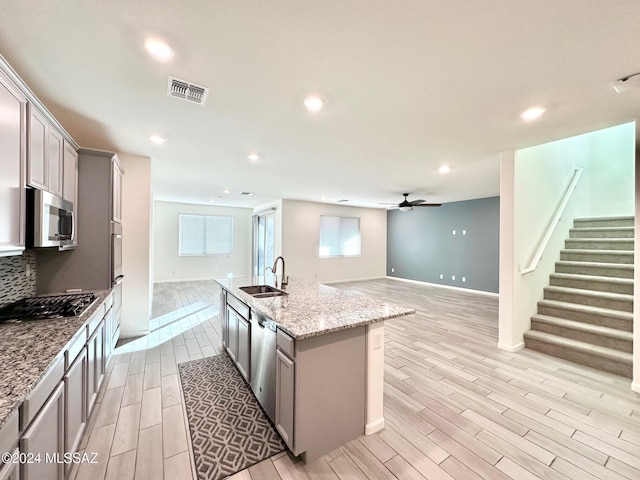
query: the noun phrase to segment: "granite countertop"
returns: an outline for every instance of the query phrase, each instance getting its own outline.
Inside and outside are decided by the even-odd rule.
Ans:
[[[83,327],[109,294],[110,290],[82,291],[96,294],[98,299],[84,314],[78,317],[72,317],[24,321],[16,323],[0,323],[0,387],[0,427],[2,427],[10,416],[17,413],[17,409],[29,393],[52,365],[63,353],[63,349],[79,330]]]
[[[265,276],[248,276],[219,279],[215,280],[225,289],[260,313],[274,321],[280,328],[296,339],[302,339],[368,324],[379,321],[416,313],[413,309],[396,304],[381,301],[370,297],[321,284],[290,277],[288,285],[284,289],[289,295],[279,297],[255,298],[239,289],[239,287],[255,285],[269,285],[274,286],[273,275]]]

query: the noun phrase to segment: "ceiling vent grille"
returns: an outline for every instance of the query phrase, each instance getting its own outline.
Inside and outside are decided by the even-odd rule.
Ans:
[[[205,87],[193,84],[192,83],[169,76],[168,78],[167,95],[174,97],[183,99],[187,101],[203,105],[209,92],[209,89]]]

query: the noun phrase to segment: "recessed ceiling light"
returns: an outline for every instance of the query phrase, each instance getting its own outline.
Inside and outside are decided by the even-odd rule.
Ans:
[[[307,96],[304,100],[304,104],[307,110],[312,113],[316,113],[323,109],[325,102],[324,98],[318,95],[315,94]]]
[[[155,135],[151,135],[148,137],[151,142],[158,145],[163,144],[166,140],[165,138],[159,135],[153,134]]]
[[[534,107],[532,107],[528,109],[521,113],[521,118],[525,121],[530,121],[538,119],[541,116],[545,113],[546,109],[542,107],[538,106]]]
[[[251,153],[246,157],[250,160],[254,162],[258,161],[261,158],[255,153]]]
[[[229,194],[230,192],[230,190],[226,189],[222,191],[224,192],[222,193]]]
[[[444,164],[440,166],[438,170],[441,173],[446,173],[450,172],[451,168],[449,165]]]
[[[241,192],[241,195],[246,196],[252,196],[255,194],[252,192]]]
[[[169,61],[173,57],[175,53],[172,47],[165,41],[159,38],[155,37],[145,37],[144,42],[145,48],[150,55],[157,60],[165,62]]]

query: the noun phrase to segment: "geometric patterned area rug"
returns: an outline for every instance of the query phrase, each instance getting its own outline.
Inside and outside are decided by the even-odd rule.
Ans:
[[[194,453],[194,458],[199,480],[216,480],[224,478],[285,450],[286,446],[265,415],[250,389],[226,353],[178,364]]]

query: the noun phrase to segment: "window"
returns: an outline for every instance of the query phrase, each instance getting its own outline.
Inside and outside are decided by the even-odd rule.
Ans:
[[[229,216],[219,216],[201,215],[179,214],[179,256],[199,256],[232,253],[233,249],[233,217]]]
[[[320,216],[320,239],[319,256],[324,257],[347,256],[359,256],[361,252],[360,227],[360,218],[329,216]]]

